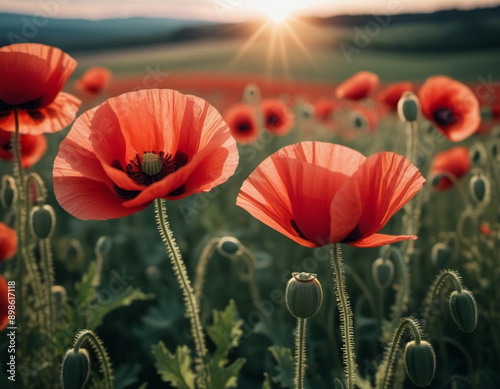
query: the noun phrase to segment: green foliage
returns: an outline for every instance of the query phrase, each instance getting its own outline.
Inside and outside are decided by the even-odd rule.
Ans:
[[[264,381],[262,387],[262,389],[272,389],[272,386],[271,379],[268,373],[266,371],[264,374]]]
[[[280,384],[280,388],[294,388],[294,378],[295,360],[292,353],[291,349],[282,347],[274,346],[270,346],[269,350],[273,356],[277,363],[276,369],[278,373],[277,375],[273,377],[273,381]]]
[[[135,301],[142,301],[153,298],[154,294],[145,294],[138,289],[128,286],[120,291],[122,287],[105,289],[101,292],[97,291],[93,285],[93,281],[96,275],[96,264],[93,260],[89,265],[87,271],[83,276],[81,282],[76,284],[75,310],[71,319],[77,323],[79,328],[87,328],[93,330],[101,324],[105,316],[112,311],[118,308],[128,306]],[[102,293],[102,297],[100,299],[100,293]]]
[[[227,358],[231,349],[238,346],[240,338],[243,333],[241,329],[242,321],[237,318],[235,303],[231,300],[229,304],[224,311],[214,311],[214,321],[212,325],[207,328],[207,333],[215,345],[215,350],[212,356],[207,356],[206,363],[208,367],[210,389],[235,388],[237,385],[237,381],[240,370],[246,361],[240,357],[231,363]],[[192,360],[189,348],[186,346],[179,346],[174,354],[167,350],[163,342],[160,342],[157,346],[153,346],[153,354],[157,362],[155,366],[164,381],[169,382],[174,386],[183,389],[194,388],[195,380],[205,373],[201,370],[198,375],[192,370]]]
[[[195,389],[195,382],[196,376],[191,367],[192,361],[189,348],[185,345],[177,347],[176,352],[173,354],[166,348],[164,343],[160,341],[160,342],[157,346],[153,346],[152,352],[157,361],[155,366],[164,381],[171,383],[174,387],[182,389]]]

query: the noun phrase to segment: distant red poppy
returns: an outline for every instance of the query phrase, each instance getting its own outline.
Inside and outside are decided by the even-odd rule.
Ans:
[[[4,330],[8,325],[9,321],[8,314],[8,305],[9,307],[8,298],[8,286],[7,282],[4,277],[0,274],[0,332]]]
[[[24,168],[28,168],[38,162],[45,153],[47,148],[47,140],[44,134],[35,135],[21,134],[20,136],[21,150],[21,163]],[[13,133],[11,132],[0,130],[0,159],[8,161],[12,160],[13,156],[11,152],[11,140]]]
[[[316,118],[323,123],[331,121],[333,113],[344,106],[342,102],[338,100],[328,99],[318,99],[314,104],[314,110]]]
[[[423,114],[429,121],[433,122],[440,131],[450,140],[456,142],[462,141],[477,131],[481,122],[480,109],[478,100],[472,91],[465,85],[448,77],[442,76],[429,77],[419,91],[419,97]]]
[[[218,111],[200,98],[165,89],[151,89],[131,92],[109,99],[102,104],[82,114],[75,122],[67,137],[62,141],[59,152],[55,160],[53,174],[55,195],[60,204],[67,212],[80,219],[112,219],[132,214],[143,209],[157,198],[177,200],[195,193],[207,191],[224,182],[234,173],[239,159],[235,141]]]
[[[224,118],[229,127],[232,135],[238,143],[251,143],[257,140],[259,136],[259,127],[255,116],[255,112],[253,108],[245,104],[235,104],[225,113]]]
[[[283,101],[276,99],[270,99],[272,98],[262,100],[261,105],[265,128],[275,135],[282,136],[280,135],[285,135],[292,129],[294,122],[294,118],[293,114]]]
[[[413,90],[413,86],[411,82],[399,82],[388,85],[377,97],[377,100],[381,102],[393,111],[397,111],[398,103],[401,97],[404,92]]]
[[[298,243],[307,247],[317,247],[332,243],[344,243],[359,247],[373,247],[409,239],[416,239],[416,236],[399,235],[395,236],[376,233],[389,221],[390,217],[415,195],[425,181],[416,167],[407,159],[397,154],[389,152],[380,152],[367,158],[358,152],[343,146],[320,142],[304,142],[284,147],[264,160],[242,185],[236,204],[249,212],[252,216]]]
[[[469,151],[466,147],[458,146],[436,154],[433,160],[430,172],[431,175],[437,177],[438,182],[433,181],[433,187],[437,190],[446,190],[453,187],[453,183],[447,176],[439,177],[440,174],[446,173],[456,178],[457,180],[467,174],[471,167],[469,156]]]
[[[482,235],[487,236],[491,236],[492,232],[491,228],[489,223],[485,222],[482,222],[480,226],[480,231]]]
[[[338,86],[335,92],[335,96],[338,98],[343,98],[351,100],[359,100],[368,97],[373,90],[376,89],[379,83],[379,79],[377,75],[371,72],[367,71],[362,71],[357,73],[350,78],[345,81]]]
[[[8,131],[15,131],[14,108],[18,109],[20,127],[19,133],[32,135],[55,132],[61,130],[73,121],[80,106],[81,101],[75,97],[61,91],[64,85],[76,66],[76,61],[71,57],[57,48],[40,44],[30,43],[19,43],[0,48],[0,127]]]
[[[17,251],[17,231],[9,227],[5,224],[0,222],[0,261],[11,259],[15,255]]]
[[[105,89],[108,84],[112,74],[110,70],[104,67],[96,66],[92,67],[85,72],[77,82],[76,85],[78,89],[83,90],[92,95],[96,95],[100,93]]]

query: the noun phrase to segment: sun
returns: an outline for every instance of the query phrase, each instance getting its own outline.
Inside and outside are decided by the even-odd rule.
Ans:
[[[296,10],[301,6],[299,2],[287,1],[259,0],[255,0],[252,5],[255,10],[263,14],[271,21],[276,23],[280,23],[285,21],[289,18],[291,13]]]

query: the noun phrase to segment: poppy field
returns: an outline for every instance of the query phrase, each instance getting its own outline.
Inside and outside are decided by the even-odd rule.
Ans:
[[[497,72],[499,57],[485,37],[475,49],[455,47],[451,26],[402,23],[386,28],[379,18],[380,39],[364,27],[342,27],[297,20],[270,22],[262,22],[220,27],[209,24],[179,30],[172,40],[159,44],[151,31],[150,46],[141,41],[113,46],[104,37],[98,50],[61,36],[59,45],[49,35],[27,42],[11,42],[0,48],[0,388],[64,388],[297,389],[480,388],[500,388],[500,292],[496,286],[500,281],[500,79]],[[367,36],[367,45],[359,48],[360,33]],[[429,52],[419,48],[428,38]],[[450,51],[437,52],[440,43]]]

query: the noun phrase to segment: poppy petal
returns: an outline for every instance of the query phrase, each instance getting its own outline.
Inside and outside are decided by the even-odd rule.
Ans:
[[[417,239],[417,235],[390,235],[376,233],[356,241],[348,244],[355,247],[367,248],[370,247],[376,247],[394,243],[404,240],[413,240]]]
[[[70,124],[75,118],[78,110],[81,104],[80,100],[73,96],[64,92],[60,92],[52,103],[45,107],[35,110],[18,110],[19,124],[19,133],[35,135],[46,133],[53,133],[61,130]],[[0,127],[11,132],[15,132],[15,121],[14,112],[12,111],[6,116],[0,116]]]
[[[319,142],[303,142],[283,148],[262,162],[243,184],[237,199],[237,205],[245,209],[256,218],[290,238],[307,247],[314,247],[326,244],[329,240],[329,205],[333,195],[366,159],[363,155],[351,149],[342,146]]]
[[[359,240],[377,232],[387,223],[391,216],[416,194],[425,181],[418,169],[407,159],[397,154],[389,152],[380,152],[369,157],[359,169],[336,194],[331,204],[331,241],[350,243]]]
[[[42,108],[53,102],[76,67],[77,63],[72,57],[55,47],[33,43],[21,43],[7,46],[0,49],[0,99],[11,105],[16,105],[36,101],[36,107],[30,108]]]

